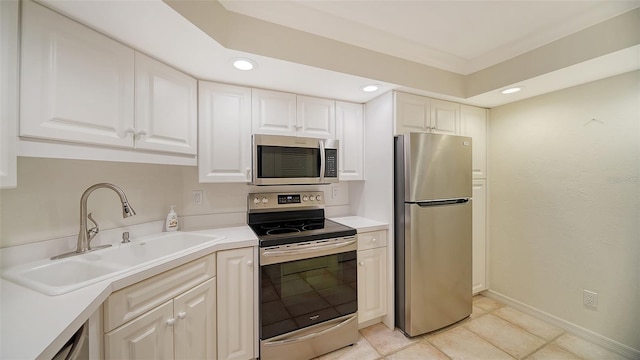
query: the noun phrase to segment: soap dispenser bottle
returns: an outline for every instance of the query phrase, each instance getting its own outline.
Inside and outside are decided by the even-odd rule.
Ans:
[[[174,210],[174,206],[170,206],[170,210],[167,216],[165,226],[165,231],[169,232],[172,231],[176,231],[178,228],[178,217],[175,211]]]

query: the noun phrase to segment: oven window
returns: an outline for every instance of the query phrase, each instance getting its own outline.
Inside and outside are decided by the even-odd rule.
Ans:
[[[337,254],[276,264],[261,266],[261,297],[260,301],[261,327],[261,339],[266,339],[312,325],[357,312],[357,283],[356,250]]]
[[[320,168],[320,153],[319,148],[305,148],[289,147],[267,146],[258,146],[257,150],[258,164],[258,178],[316,178],[320,176],[319,172]]]

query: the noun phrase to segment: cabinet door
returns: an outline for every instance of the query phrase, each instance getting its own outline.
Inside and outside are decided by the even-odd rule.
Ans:
[[[115,41],[50,10],[30,1],[24,1],[23,6],[21,72],[20,136],[124,147],[133,147],[133,139],[126,135],[126,130],[134,127],[134,51]]]
[[[199,144],[198,169],[200,182],[251,182],[251,89],[236,86],[200,81],[199,86]]]
[[[176,320],[174,333],[175,355],[175,359],[202,359],[215,360],[217,355],[216,346],[216,279],[213,278],[179,296],[174,299],[174,317]]]
[[[179,71],[140,53],[135,53],[135,136],[135,147],[140,149],[161,151],[193,155],[197,154],[197,83],[195,79]]]
[[[0,188],[17,187],[17,167],[16,146],[18,115],[18,72],[19,34],[18,29],[19,25],[19,0],[0,1],[0,80],[0,120]]]
[[[358,278],[358,322],[362,323],[384,315],[386,314],[387,307],[386,303],[387,295],[387,288],[386,269],[387,265],[386,258],[387,247],[383,247],[362,251],[358,251],[358,270],[357,274]]]
[[[434,99],[431,99],[431,106],[430,129],[431,132],[440,134],[459,135],[460,133],[460,104],[452,102]]]
[[[487,109],[464,105],[461,105],[461,113],[462,135],[472,137],[472,169],[474,178],[486,178],[487,176],[486,166],[487,160],[486,153],[487,155]]]
[[[363,107],[361,104],[341,102],[336,102],[336,136],[339,141],[339,181],[360,180],[364,180],[364,126]]]
[[[487,194],[486,187],[486,180],[474,180],[472,187],[472,209],[473,213],[472,222],[472,265],[472,290],[474,294],[487,289],[486,276],[486,201]]]
[[[254,134],[289,135],[296,135],[297,130],[296,125],[296,95],[294,94],[258,89],[252,89],[252,128]]]
[[[296,122],[297,136],[330,139],[336,139],[335,122],[335,101],[333,100],[310,97],[302,96],[297,96],[297,120]]]
[[[173,301],[170,300],[148,312],[105,335],[105,359],[110,360],[160,359],[174,359],[173,334],[174,327],[172,325],[175,320],[173,316]]]
[[[218,360],[243,360],[255,358],[254,345],[254,323],[255,319],[254,308],[254,265],[253,248],[242,248],[231,250],[221,251],[217,253],[218,294],[217,305]]]
[[[406,134],[410,132],[426,132],[430,123],[430,118],[431,114],[430,109],[430,99],[426,97],[400,92],[395,92],[395,134]]]

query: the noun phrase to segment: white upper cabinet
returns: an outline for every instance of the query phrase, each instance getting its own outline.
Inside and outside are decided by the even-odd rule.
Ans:
[[[336,101],[336,136],[339,141],[339,181],[360,180],[364,180],[364,126],[363,105],[361,104]]]
[[[461,105],[462,135],[472,137],[472,160],[473,178],[487,178],[487,109],[464,105]]]
[[[23,1],[20,130],[21,136],[123,147],[133,147],[133,138],[126,135],[126,129],[134,129],[134,51],[123,45],[67,18],[30,1]]]
[[[297,112],[296,121],[297,136],[330,139],[336,138],[335,123],[335,113],[336,109],[334,100],[325,99],[302,96],[297,96]]]
[[[193,78],[72,20],[31,1],[24,0],[23,4],[20,106],[20,120],[21,152],[17,155],[84,159],[183,164],[195,163],[197,151],[197,81]],[[37,141],[43,139],[55,142]]]
[[[460,135],[460,104],[452,102],[434,99],[431,99],[431,111],[430,128],[431,132],[441,134],[456,135]]]
[[[141,149],[172,152],[193,155],[197,154],[197,80],[173,68],[140,53],[135,53],[135,130],[131,129],[134,133],[136,138],[135,147]]]
[[[296,95],[292,94],[260,89],[252,89],[252,112],[253,134],[296,135]]]
[[[251,89],[231,85],[199,81],[199,148],[198,165],[200,182],[251,182]]]
[[[18,47],[19,1],[15,0],[9,1],[0,1],[0,80],[0,134],[0,188],[11,188],[17,186],[17,167],[16,144],[18,117]]]
[[[460,134],[460,105],[456,103],[434,99],[417,95],[399,92],[394,92],[395,100],[395,134],[406,134],[410,132],[427,132],[432,133],[456,135]]]
[[[335,138],[335,100],[317,98],[261,89],[252,89],[252,133],[257,134],[281,135],[320,138]]]

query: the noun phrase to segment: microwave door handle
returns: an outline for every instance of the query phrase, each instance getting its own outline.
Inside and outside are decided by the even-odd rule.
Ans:
[[[320,152],[320,181],[319,181],[321,184],[324,183],[325,167],[326,156],[325,151],[325,147],[324,140],[319,140]]]

